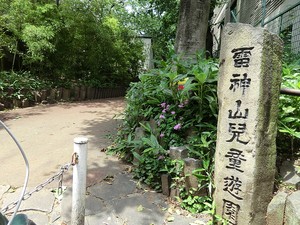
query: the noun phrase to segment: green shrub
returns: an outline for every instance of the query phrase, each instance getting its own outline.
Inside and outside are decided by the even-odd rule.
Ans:
[[[114,148],[110,150],[129,159],[138,158],[134,172],[136,177],[156,189],[161,188],[159,179],[162,172],[172,175],[173,183],[180,191],[180,203],[182,207],[192,212],[197,212],[208,209],[207,205],[212,204],[211,197],[213,186],[213,162],[216,138],[217,113],[218,109],[216,93],[217,66],[214,61],[204,59],[199,56],[197,62],[180,61],[177,56],[173,56],[169,61],[161,63],[161,67],[148,73],[140,75],[140,82],[132,83],[126,97],[127,105],[124,114],[124,123],[120,130]],[[300,98],[296,96],[280,95],[277,147],[280,154],[296,155],[292,150],[300,147],[299,139],[300,135]],[[199,189],[204,186],[210,194],[206,197],[198,197],[191,191],[186,191],[183,185],[184,178],[180,169],[178,171],[178,163],[170,159],[167,151],[170,146],[180,146],[187,145],[189,152],[189,156],[203,160],[203,166],[192,173],[199,179]],[[283,64],[282,87],[300,89],[300,61]],[[142,125],[147,133],[141,140],[134,140],[135,128]],[[177,82],[185,80],[184,88],[180,90]],[[152,125],[146,122],[152,120]],[[153,128],[153,121],[157,124]],[[136,148],[141,150],[136,152]]]
[[[178,163],[170,159],[167,150],[172,146],[188,146],[189,156],[200,159],[204,159],[206,167],[199,168],[198,174],[199,184],[205,184],[205,188],[212,189],[212,172],[216,138],[217,112],[218,112],[217,97],[217,76],[218,68],[216,62],[210,59],[206,59],[199,54],[196,62],[187,60],[183,61],[175,54],[168,62],[161,62],[161,67],[139,76],[140,82],[132,83],[126,96],[127,106],[124,113],[124,122],[120,129],[114,147],[109,150],[131,161],[136,157],[134,173],[135,177],[157,190],[161,189],[160,182],[160,174],[167,173],[172,177],[174,185],[181,190],[181,196],[184,198],[182,202],[190,211],[197,212],[205,208],[203,203],[212,197],[195,199],[183,188],[182,183],[178,181],[183,179],[182,173],[178,168]],[[135,138],[135,129],[141,125],[145,131],[145,136],[139,140]],[[199,202],[193,206],[189,206],[191,201]]]
[[[45,82],[32,75],[28,72],[18,72],[20,73],[12,72],[0,72],[0,91],[1,89],[0,98],[0,102],[3,101],[22,100],[24,99],[33,100],[34,96],[34,91],[40,90],[41,89],[47,85]]]
[[[300,96],[295,96],[285,95],[281,94],[280,97],[279,106],[278,131],[277,146],[279,153],[284,155],[295,156],[295,153],[300,153],[295,151],[295,149],[299,149],[300,145],[299,139],[300,137]],[[296,89],[300,89],[300,60],[296,60],[290,63],[284,63],[282,73],[282,87],[287,88]]]

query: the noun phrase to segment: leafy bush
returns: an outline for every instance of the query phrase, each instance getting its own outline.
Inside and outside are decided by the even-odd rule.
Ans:
[[[218,110],[216,90],[218,66],[213,60],[208,60],[199,54],[196,62],[190,61],[181,61],[179,57],[175,55],[167,62],[161,62],[161,67],[139,76],[140,81],[132,84],[126,96],[127,104],[124,114],[124,122],[120,129],[114,146],[110,151],[116,153],[130,161],[134,160],[135,164],[134,175],[139,179],[155,189],[160,189],[160,174],[167,173],[171,175],[175,185],[182,185],[178,180],[182,180],[182,173],[178,168],[178,163],[171,160],[168,154],[168,149],[172,146],[188,146],[189,156],[206,161],[203,168],[199,168],[198,174],[199,184],[205,184],[206,187],[212,187],[212,168],[216,137],[217,113]],[[183,188],[181,191],[181,196],[186,199],[182,202],[187,206],[185,208],[195,212],[204,209],[203,202],[210,198],[195,199]],[[142,126],[145,132],[145,136],[141,139],[135,138],[135,128]],[[197,201],[201,206],[192,206],[193,210],[188,206],[191,201]]]
[[[294,150],[300,147],[299,137],[300,139],[300,97],[296,96],[284,95],[280,95],[279,116],[279,120],[278,125],[279,129],[277,146],[280,154],[294,156]],[[282,87],[294,89],[300,89],[300,60],[297,60],[290,63],[283,63],[282,80]]]
[[[45,82],[33,76],[28,72],[22,72],[18,73],[12,72],[0,72],[0,102],[2,101],[4,102],[14,100],[22,100],[24,99],[33,100],[34,96],[34,91],[40,90],[41,89],[46,86]]]
[[[161,67],[148,73],[140,75],[140,82],[132,83],[126,97],[127,105],[124,114],[124,122],[119,132],[115,146],[110,150],[131,161],[136,157],[134,174],[137,178],[158,190],[160,186],[160,175],[165,172],[171,175],[174,186],[180,189],[180,205],[191,212],[210,211],[213,204],[211,197],[213,186],[214,156],[216,137],[217,112],[216,81],[218,68],[214,61],[204,59],[199,56],[196,63],[180,60],[177,56],[173,56],[169,61],[160,63]],[[277,146],[280,154],[294,154],[286,149],[294,149],[299,147],[300,128],[300,98],[295,96],[280,95],[278,130]],[[186,190],[183,184],[184,180],[182,173],[182,162],[175,161],[170,159],[167,151],[170,146],[182,146],[187,145],[190,157],[202,159],[203,166],[194,171],[193,175],[198,177],[199,189],[205,187],[208,191],[209,195],[205,197],[195,195],[196,190]],[[300,61],[283,64],[282,87],[300,89]],[[135,130],[139,125],[143,127],[146,133],[144,138],[135,139]]]
[[[160,180],[160,176],[164,168],[168,167],[171,162],[167,157],[167,150],[162,147],[158,141],[156,136],[152,132],[152,131],[150,126],[148,122],[146,125],[141,124],[150,136],[144,136],[141,140],[137,140],[134,142],[139,143],[139,147],[143,146],[142,152],[133,151],[132,154],[137,160],[136,164],[135,162],[136,167],[134,171],[135,177],[139,179],[151,187],[157,190],[161,188]]]

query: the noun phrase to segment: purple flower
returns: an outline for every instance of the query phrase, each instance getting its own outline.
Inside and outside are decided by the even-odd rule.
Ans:
[[[160,133],[159,137],[161,138],[165,136],[164,133]]]
[[[165,117],[162,113],[159,117],[161,119],[165,119]]]
[[[164,101],[162,104],[161,102],[161,107],[164,108],[166,108],[166,103]]]
[[[171,111],[171,114],[174,115],[175,113],[175,111]]]
[[[170,107],[170,105],[167,105],[166,108],[168,111]]]
[[[183,104],[179,104],[178,106],[179,108],[183,108],[185,106]]]
[[[181,123],[177,124],[174,126],[174,130],[180,130],[181,128],[181,124],[179,124]]]
[[[166,109],[164,109],[163,108],[162,113],[166,113]]]

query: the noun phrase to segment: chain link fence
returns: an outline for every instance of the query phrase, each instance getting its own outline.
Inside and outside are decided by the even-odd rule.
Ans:
[[[284,42],[285,48],[286,51],[290,51],[290,53],[296,54],[300,54],[300,2],[295,5],[287,9],[281,13],[274,17],[270,19],[265,21],[263,24],[268,30],[279,35],[280,35]]]
[[[213,22],[214,50],[213,55],[217,57],[219,56],[221,41],[220,41],[223,25],[229,22],[247,23],[257,27],[261,26],[266,28],[271,32],[279,35],[284,40],[284,50],[286,55],[297,56],[297,59],[300,54],[300,1],[293,4],[291,1],[289,6],[287,1],[279,0],[255,0],[251,1],[241,0],[239,4],[234,5],[224,5],[215,11],[215,16],[212,21]],[[229,21],[226,15],[228,14],[228,9],[231,14],[237,13],[233,16],[235,19]],[[234,8],[238,6],[239,5],[239,8]]]

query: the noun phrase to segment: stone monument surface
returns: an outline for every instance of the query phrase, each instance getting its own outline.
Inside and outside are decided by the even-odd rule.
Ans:
[[[270,33],[265,28],[253,28],[250,24],[226,24],[223,32],[221,52],[218,88],[219,110],[217,141],[215,160],[215,188],[214,198],[216,205],[217,214],[228,220],[229,224],[248,225],[266,225],[265,219],[268,203],[271,201],[275,174],[276,150],[275,138],[277,129],[276,125],[278,109],[278,103],[281,78],[281,62],[282,42],[278,36]]]

